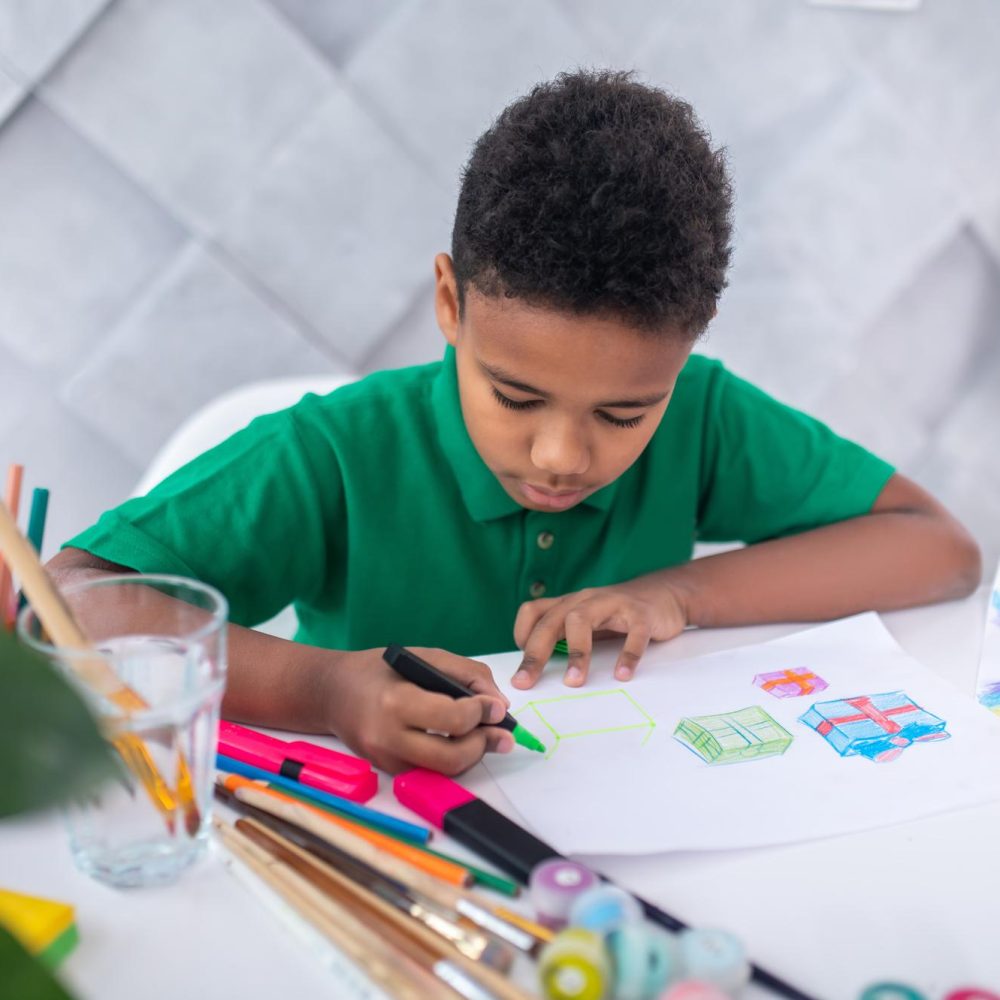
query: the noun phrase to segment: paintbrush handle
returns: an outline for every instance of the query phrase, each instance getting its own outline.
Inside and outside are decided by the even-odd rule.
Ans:
[[[461,891],[422,872],[406,862],[386,854],[352,832],[330,823],[304,805],[281,801],[261,790],[242,786],[234,791],[236,798],[286,821],[301,827],[328,843],[358,858],[388,877],[396,880],[440,905],[455,909],[458,899],[462,897]]]
[[[0,504],[0,552],[7,564],[20,580],[21,586],[37,617],[55,646],[65,649],[83,652],[90,650],[90,644],[75,620],[67,605],[47,574],[30,542],[21,534],[13,517],[4,504]],[[81,657],[75,668],[86,684],[103,697],[114,698],[124,686],[107,662],[97,655],[93,657]]]
[[[402,913],[370,892],[273,831],[252,820],[239,820],[236,828],[248,831],[255,841],[305,877],[314,880],[318,887],[351,901],[365,909],[377,920],[399,930],[422,943],[429,951],[457,966],[499,1000],[531,1000],[530,995],[495,970],[482,963],[471,960],[448,944],[421,923]]]
[[[452,1000],[453,996],[434,976],[386,943],[337,902],[322,893],[306,879],[241,833],[216,821],[215,829],[226,848],[353,961],[373,981],[399,1000]]]
[[[415,867],[404,859],[391,856],[349,830],[332,823],[307,805],[283,800],[267,791],[241,784],[231,792],[237,800],[303,829],[328,844],[364,862],[381,874],[400,883],[434,903],[464,916],[491,933],[522,951],[535,952],[546,939],[543,929],[531,930],[523,924],[515,924],[504,915],[484,904],[476,894],[443,882]]]

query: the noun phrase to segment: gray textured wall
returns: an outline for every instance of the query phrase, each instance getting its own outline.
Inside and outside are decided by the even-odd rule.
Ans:
[[[1000,4],[995,0],[927,0],[912,14],[832,9],[794,0],[209,0],[0,0],[0,463],[23,460],[28,482],[53,488],[47,551],[128,492],[157,448],[185,415],[228,388],[263,376],[389,367],[436,358],[442,349],[431,311],[431,255],[447,246],[459,171],[471,143],[504,104],[538,80],[581,64],[629,67],[694,102],[718,142],[728,145],[739,194],[737,259],[732,281],[703,349],[786,400],[809,409],[898,464],[944,498],[974,529],[993,560],[1000,549],[1000,180]]]

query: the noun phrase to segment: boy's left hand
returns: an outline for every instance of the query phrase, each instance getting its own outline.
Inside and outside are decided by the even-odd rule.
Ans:
[[[668,588],[658,589],[655,603],[633,592],[627,583],[607,587],[586,589],[556,598],[543,598],[522,604],[515,620],[514,633],[517,644],[524,652],[522,661],[512,680],[514,687],[527,690],[535,684],[552,654],[556,642],[564,636],[569,650],[564,684],[575,687],[585,684],[589,669],[593,639],[625,634],[625,641],[614,670],[615,678],[624,682],[631,678],[650,641],[671,639],[682,631],[687,623],[684,607],[678,595]]]

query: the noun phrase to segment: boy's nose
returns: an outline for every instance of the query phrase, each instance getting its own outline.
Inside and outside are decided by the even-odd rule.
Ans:
[[[589,445],[573,427],[556,425],[538,433],[533,440],[531,452],[531,459],[536,468],[557,476],[567,476],[580,475],[586,472],[590,464],[590,456]]]

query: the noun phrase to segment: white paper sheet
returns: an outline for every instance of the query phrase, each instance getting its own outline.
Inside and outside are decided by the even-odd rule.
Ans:
[[[1000,565],[998,565],[992,588],[989,596],[980,662],[978,671],[977,696],[982,705],[1000,716]]]
[[[528,827],[563,852],[578,854],[637,854],[676,850],[734,849],[812,839],[894,823],[1000,797],[1000,727],[974,700],[915,661],[897,645],[876,614],[865,614],[807,630],[779,640],[682,661],[665,662],[651,646],[633,682],[591,685],[575,691],[562,685],[560,672],[549,672],[531,692],[516,691],[506,683],[517,656],[488,657],[515,713],[550,748],[547,757],[522,751],[486,758],[486,766]],[[909,744],[892,762],[881,763],[858,756],[844,756],[799,718],[815,703],[903,690],[918,706],[945,720],[950,738]],[[709,764],[673,737],[679,719],[736,710],[759,705],[794,738],[782,755],[725,764]],[[827,681],[827,689],[799,697],[778,698],[752,683],[756,674],[805,667]],[[538,712],[564,736],[556,742]]]

